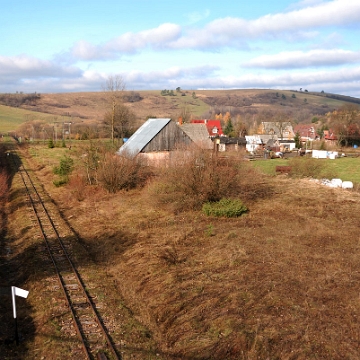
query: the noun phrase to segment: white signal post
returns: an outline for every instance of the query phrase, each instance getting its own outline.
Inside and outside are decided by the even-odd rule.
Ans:
[[[17,322],[16,305],[15,296],[19,296],[25,298],[27,298],[29,291],[13,286],[11,288],[12,301],[13,309],[13,316],[15,320],[15,336],[17,346],[19,343],[19,338],[18,333]]]

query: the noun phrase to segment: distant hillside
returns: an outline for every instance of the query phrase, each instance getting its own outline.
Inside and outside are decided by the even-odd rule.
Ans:
[[[126,104],[133,110],[140,124],[149,117],[168,117],[176,119],[184,112],[188,113],[193,118],[211,118],[217,113],[230,112],[232,117],[239,115],[246,117],[260,116],[265,119],[277,113],[283,113],[295,122],[308,122],[315,115],[321,115],[338,108],[345,104],[360,104],[360,99],[334,94],[309,92],[305,91],[252,89],[246,90],[184,90],[171,92],[173,96],[163,96],[164,91],[124,91]],[[24,111],[23,121],[29,120],[29,111],[31,111],[30,119],[39,118],[39,113],[51,115],[46,117],[48,121],[54,121],[63,117],[70,118],[75,122],[101,122],[108,105],[105,92],[80,92],[78,93],[39,94],[0,94],[0,104],[9,107]],[[19,112],[17,112],[15,125],[19,125]],[[0,119],[4,110],[0,110]],[[7,119],[12,118],[8,114]]]

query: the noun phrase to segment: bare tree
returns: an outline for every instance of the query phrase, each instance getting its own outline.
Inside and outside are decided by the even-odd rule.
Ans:
[[[104,116],[104,123],[111,126],[112,132],[112,140],[115,137],[123,138],[129,136],[134,127],[134,123],[136,118],[135,113],[124,104],[120,103],[115,106],[115,108],[110,111],[106,112]]]
[[[108,94],[109,102],[111,107],[110,114],[111,138],[113,144],[114,142],[115,125],[116,113],[116,109],[123,101],[123,93],[126,87],[124,80],[120,75],[110,75],[106,81],[106,83],[104,87],[104,91]]]
[[[189,123],[191,120],[191,116],[192,116],[190,108],[186,102],[182,105],[179,116],[182,120],[183,123]]]

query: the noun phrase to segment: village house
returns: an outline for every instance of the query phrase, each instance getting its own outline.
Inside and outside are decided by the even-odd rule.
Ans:
[[[246,143],[246,150],[251,153],[261,152],[261,151],[265,150],[277,152],[290,152],[296,148],[295,139],[279,139],[277,135],[270,135],[258,134],[256,135],[245,135]]]
[[[312,141],[313,141],[320,138],[319,137],[317,134],[316,130],[312,124],[297,124],[294,128],[294,130],[295,134],[299,134],[301,142]]]
[[[278,139],[283,140],[293,140],[295,135],[291,122],[287,121],[280,121],[276,122],[262,122],[261,125],[261,129],[260,133],[264,135],[270,135],[277,136]]]
[[[323,135],[324,133],[323,137],[326,142],[335,143],[336,143],[338,139],[337,137],[332,130],[324,130]]]

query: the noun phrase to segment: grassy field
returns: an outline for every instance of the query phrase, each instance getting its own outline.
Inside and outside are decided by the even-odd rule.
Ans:
[[[0,133],[6,133],[10,131],[16,131],[17,127],[23,123],[30,120],[34,119],[39,120],[43,120],[50,123],[53,119],[53,115],[36,112],[33,112],[28,110],[16,108],[0,105]]]
[[[344,181],[351,181],[354,183],[360,184],[360,157],[345,157],[343,158],[338,158],[334,160],[326,159],[316,159],[320,162],[324,163],[327,168],[339,178]],[[272,176],[276,176],[276,166],[289,165],[289,160],[285,159],[273,159],[265,161],[252,161],[254,167],[259,169],[264,173]]]

